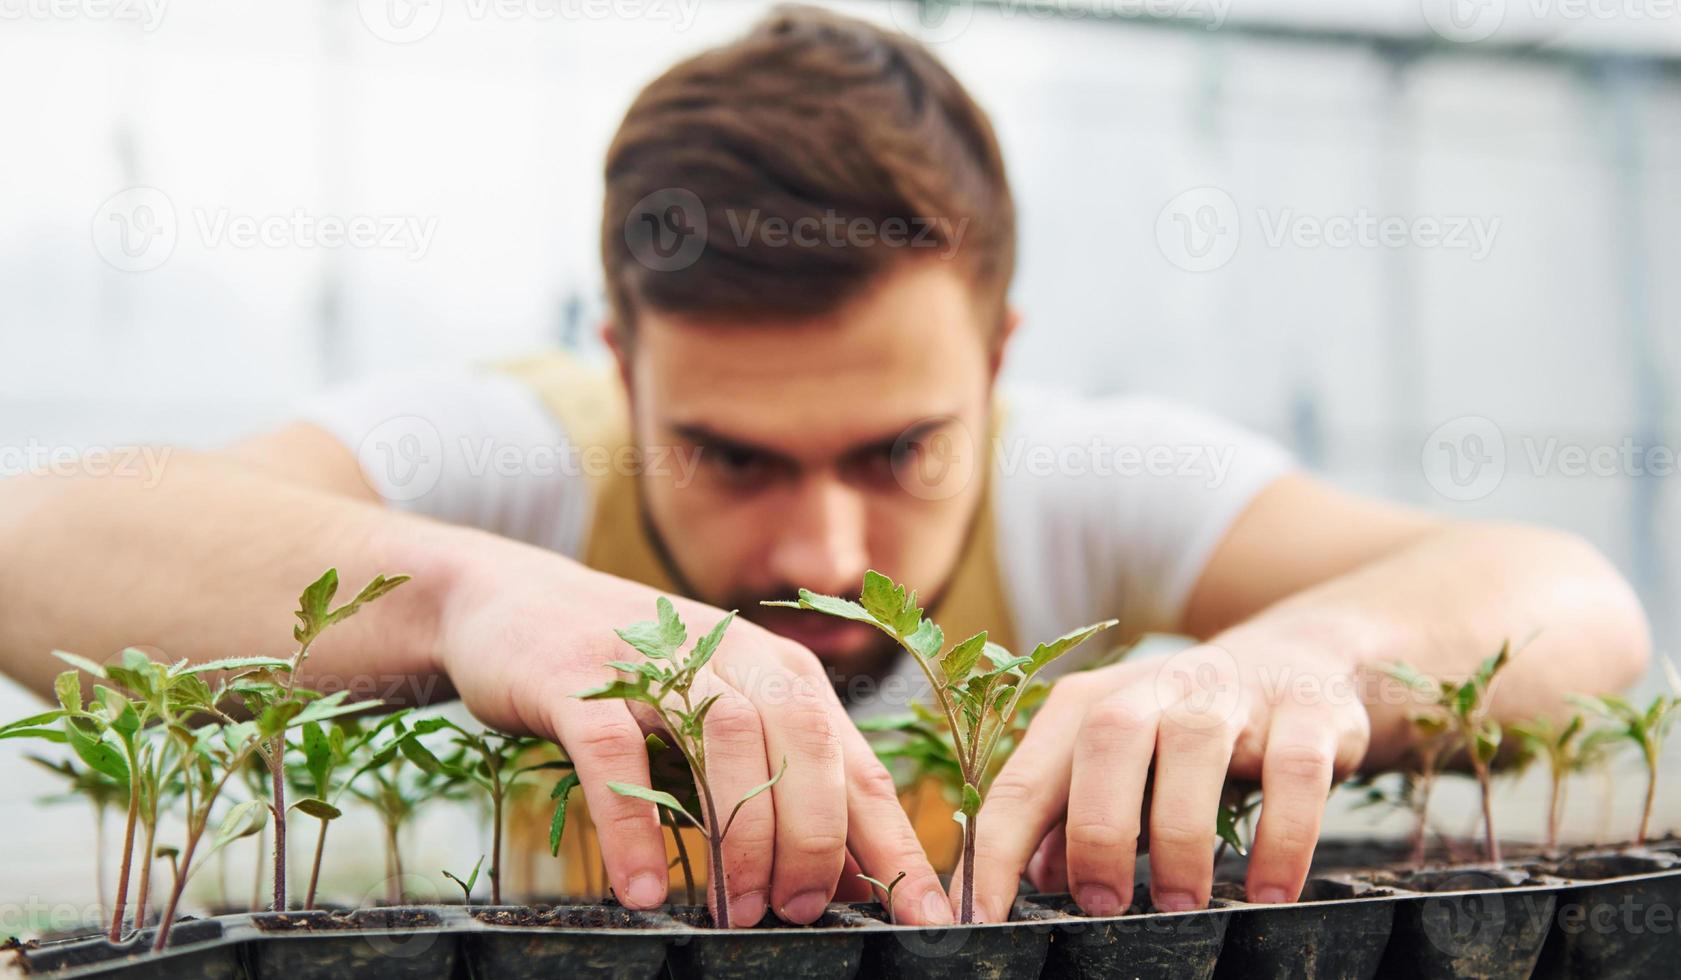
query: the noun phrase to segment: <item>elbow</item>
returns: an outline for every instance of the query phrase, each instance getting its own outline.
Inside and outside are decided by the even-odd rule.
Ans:
[[[1653,642],[1649,619],[1632,584],[1596,546],[1577,535],[1553,531],[1545,532],[1559,551],[1558,566],[1561,572],[1557,590],[1547,603],[1556,611],[1571,610],[1578,625],[1575,631],[1584,641],[1592,676],[1591,685],[1604,694],[1625,690],[1646,676],[1653,659]],[[1542,614],[1551,619],[1553,614],[1542,608]]]

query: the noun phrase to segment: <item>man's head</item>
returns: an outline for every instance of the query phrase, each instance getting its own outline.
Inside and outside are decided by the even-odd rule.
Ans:
[[[758,608],[758,599],[789,597],[796,587],[850,594],[870,566],[935,595],[953,570],[980,501],[991,389],[1013,320],[1005,298],[1014,263],[1014,211],[997,144],[985,116],[947,71],[914,41],[812,8],[787,8],[740,40],[682,63],[649,85],[632,105],[608,153],[602,243],[613,320],[607,329],[626,379],[639,444],[701,449],[699,471],[686,485],[677,471],[655,469],[642,480],[648,517],[675,570],[699,599],[731,607],[804,642],[844,671],[876,667],[881,637],[790,613],[786,617]]]

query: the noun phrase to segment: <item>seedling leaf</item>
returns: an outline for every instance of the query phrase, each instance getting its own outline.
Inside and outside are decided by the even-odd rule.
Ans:
[[[787,761],[785,757],[777,773],[764,783],[760,784],[749,791],[737,802],[725,824],[723,836],[727,837],[729,830],[742,807],[753,798],[770,789],[780,780],[787,770]]]
[[[636,785],[619,782],[609,782],[607,787],[617,794],[644,800],[666,808],[688,820],[694,826],[704,830],[704,825],[684,808],[682,804],[671,794]]]

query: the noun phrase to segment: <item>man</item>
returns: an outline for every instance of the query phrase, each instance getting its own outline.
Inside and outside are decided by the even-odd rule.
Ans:
[[[1593,549],[1566,535],[1521,526],[1460,524],[1345,494],[1293,469],[1280,449],[1214,419],[1147,399],[1064,400],[994,390],[1019,315],[1005,299],[1014,261],[1014,208],[990,124],[957,82],[916,43],[828,13],[796,7],[662,75],[632,105],[608,154],[602,240],[615,370],[599,376],[564,358],[370,383],[328,396],[297,422],[216,453],[175,453],[155,489],[115,479],[30,477],[0,483],[0,649],[7,671],[47,692],[54,645],[99,653],[142,642],[184,657],[269,649],[300,585],[333,564],[351,581],[400,570],[415,580],[320,644],[308,665],[317,686],[391,676],[443,681],[485,724],[557,740],[576,762],[614,893],[632,908],[666,900],[666,852],[652,805],[611,793],[607,781],[648,784],[642,717],[620,703],[576,700],[626,654],[613,629],[651,616],[656,595],[673,592],[693,634],[733,607],[744,615],[697,684],[720,697],[705,729],[715,790],[733,800],[787,759],[785,778],[743,810],[724,848],[733,920],[813,920],[834,893],[848,859],[879,879],[907,872],[895,896],[900,922],[949,923],[953,907],[844,702],[903,707],[906,666],[866,628],[758,605],[801,588],[852,595],[869,567],[917,587],[951,638],[986,628],[1007,645],[1029,645],[1090,621],[1119,618],[1117,637],[1172,631],[1203,641],[1185,653],[1064,674],[995,783],[978,821],[977,911],[986,922],[1004,918],[1024,870],[1043,888],[1069,888],[1088,913],[1116,913],[1128,903],[1139,840],[1148,839],[1155,905],[1177,911],[1209,900],[1216,808],[1227,777],[1260,781],[1265,796],[1247,882],[1252,901],[1292,901],[1301,891],[1333,780],[1400,761],[1409,749],[1408,701],[1375,680],[1383,663],[1403,658],[1426,672],[1460,676],[1505,640],[1537,634],[1508,671],[1494,704],[1503,720],[1558,711],[1564,692],[1617,690],[1642,674],[1650,640],[1631,590]]]

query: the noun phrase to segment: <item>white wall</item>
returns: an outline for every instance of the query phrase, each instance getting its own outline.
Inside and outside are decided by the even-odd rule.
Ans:
[[[1681,196],[1681,91],[1677,24],[1628,14],[1543,19],[1532,2],[1495,4],[1509,15],[1485,42],[1432,35],[1431,3],[1233,2],[1219,30],[960,7],[939,28],[918,27],[910,6],[860,0],[843,8],[924,33],[996,117],[1021,205],[1021,270],[1014,297],[1030,320],[1009,369],[1013,378],[1086,390],[1149,389],[1203,403],[1280,437],[1336,479],[1456,515],[1540,520],[1587,534],[1640,584],[1664,645],[1672,645],[1678,478],[1536,472],[1528,447],[1675,443],[1681,285],[1674,275]],[[331,381],[406,363],[501,356],[545,344],[588,341],[601,306],[595,248],[600,158],[618,117],[638,86],[677,56],[739,32],[766,8],[748,0],[655,3],[641,19],[540,18],[530,12],[474,17],[484,5],[450,1],[430,35],[396,45],[381,1],[174,0],[146,24],[0,13],[0,276],[0,450],[9,453],[159,439],[205,446],[284,417],[291,403]],[[0,893],[75,900],[86,891],[73,843],[79,812],[36,809],[46,783],[17,773],[14,749],[0,746],[0,832],[16,845],[0,865]],[[218,219],[297,214],[436,222],[427,250],[234,246],[211,235]],[[1471,218],[1497,228],[1485,256],[1461,248],[1271,244],[1267,233],[1287,215],[1315,227],[1363,214],[1426,222]],[[1485,496],[1459,503],[1436,491],[1420,458],[1431,430],[1469,415],[1493,421],[1509,452],[1504,479]],[[142,272],[113,250],[112,206],[135,219],[135,186],[158,189],[176,243],[166,261]],[[1237,247],[1218,269],[1190,272],[1176,215],[1191,223],[1212,215],[1227,231],[1197,244]],[[0,716],[23,713],[28,698],[0,690]],[[1445,434],[1456,441],[1482,423],[1459,422]],[[1674,786],[1665,813],[1681,816]]]

